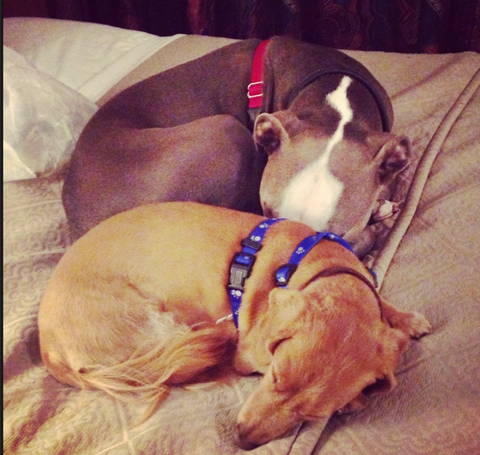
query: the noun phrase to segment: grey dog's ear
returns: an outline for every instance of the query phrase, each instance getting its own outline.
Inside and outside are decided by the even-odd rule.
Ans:
[[[375,158],[375,160],[379,162],[379,177],[381,183],[387,183],[398,173],[407,167],[409,163],[409,157],[411,153],[411,147],[409,139],[404,136],[394,137],[386,142],[380,150]]]
[[[301,132],[305,127],[304,123],[297,116],[289,110],[278,111],[273,114],[264,113],[259,115],[255,121],[254,130],[254,138],[255,142],[263,147],[268,155],[277,150],[283,143],[289,140],[294,136]]]
[[[288,135],[280,120],[274,114],[263,113],[258,116],[255,122],[254,129],[254,140],[263,147],[268,154],[270,154],[280,147],[281,143],[288,138]]]

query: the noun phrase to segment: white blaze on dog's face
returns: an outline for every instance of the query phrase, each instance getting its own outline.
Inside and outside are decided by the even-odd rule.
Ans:
[[[405,137],[397,138],[390,134],[369,132],[353,122],[355,114],[346,95],[353,79],[344,76],[335,91],[328,94],[322,107],[297,116],[289,110],[270,114],[260,114],[255,123],[254,138],[265,150],[269,157],[261,182],[260,195],[265,215],[271,217],[283,217],[306,224],[318,231],[331,230],[353,242],[368,222],[374,205],[382,188],[391,178],[408,164],[409,144]]]
[[[344,77],[336,90],[327,96],[327,103],[341,115],[338,125],[333,135],[329,138],[324,151],[319,154],[318,158],[291,179],[284,191],[279,209],[279,215],[288,219],[302,222],[310,226],[320,226],[325,229],[334,212],[344,187],[343,183],[332,175],[328,166],[331,153],[334,147],[342,140],[346,123],[352,120],[353,114],[346,93],[351,81],[350,77]]]
[[[303,421],[327,419],[337,410],[356,407],[362,401],[363,393],[386,392],[395,386],[394,372],[397,365],[400,352],[405,345],[407,337],[403,333],[393,329],[381,320],[378,304],[373,294],[365,298],[365,291],[359,300],[355,285],[347,289],[326,293],[322,291],[305,292],[276,289],[270,293],[269,308],[264,320],[269,322],[262,327],[264,347],[270,357],[270,364],[264,367],[265,356],[259,355],[256,359],[261,365],[252,364],[243,367],[266,371],[261,383],[245,403],[238,416],[239,444],[245,448],[251,448],[281,436]],[[257,333],[255,343],[257,352],[262,348]]]

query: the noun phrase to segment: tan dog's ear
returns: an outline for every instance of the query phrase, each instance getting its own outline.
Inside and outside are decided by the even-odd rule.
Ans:
[[[363,409],[368,403],[367,397],[382,394],[386,394],[396,387],[397,381],[392,372],[390,372],[381,378],[376,379],[376,381],[364,388],[358,396],[337,411],[337,414],[344,414],[358,411]]]
[[[273,355],[277,347],[284,341],[292,337],[298,329],[295,323],[305,307],[305,302],[299,291],[275,288],[270,292],[269,299],[268,315],[270,331],[267,338],[267,350]]]
[[[361,410],[365,408],[368,402],[367,398],[366,397],[363,393],[361,393],[354,399],[341,408],[336,411],[337,414],[346,414],[356,412]]]
[[[374,160],[379,163],[379,177],[381,183],[386,183],[392,179],[395,175],[407,167],[409,163],[409,157],[411,153],[411,147],[409,139],[403,136],[399,137],[394,137],[387,141],[380,150]]]
[[[364,396],[371,396],[379,394],[385,394],[389,392],[396,387],[398,382],[394,376],[393,372],[389,372],[384,376],[380,378],[377,378],[375,382],[365,387],[361,394]]]
[[[383,377],[378,379],[373,383],[364,388],[362,392],[354,399],[338,410],[337,411],[338,414],[344,414],[354,412],[361,410],[366,406],[368,401],[367,398],[368,397],[381,394],[385,394],[391,391],[397,385],[397,381],[393,374],[389,372],[389,374]]]

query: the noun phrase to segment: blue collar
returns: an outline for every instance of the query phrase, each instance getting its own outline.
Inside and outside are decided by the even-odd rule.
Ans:
[[[258,225],[251,233],[248,238],[241,240],[242,249],[241,252],[236,252],[230,264],[230,274],[229,283],[227,289],[229,296],[232,310],[232,314],[235,325],[238,329],[238,315],[242,300],[246,280],[250,275],[256,258],[256,254],[262,247],[262,242],[268,229],[275,223],[285,219],[267,219]],[[216,322],[219,322],[225,318],[223,318]]]
[[[238,329],[238,315],[242,300],[246,280],[250,275],[256,258],[256,254],[262,247],[262,242],[268,229],[275,223],[285,219],[268,219],[261,222],[252,232],[249,237],[241,241],[242,248],[241,252],[236,252],[230,264],[230,276],[227,288],[231,304],[233,320]],[[308,253],[316,245],[322,240],[325,239],[337,242],[349,250],[353,252],[351,246],[343,239],[337,235],[329,232],[317,232],[317,233],[302,240],[292,254],[288,263],[280,267],[277,271],[275,277],[275,285],[282,288],[286,288],[291,277],[297,268],[299,263]],[[227,318],[223,318],[216,322],[222,321]]]
[[[277,270],[275,278],[275,285],[284,289],[286,288],[289,281],[302,259],[308,254],[310,250],[322,240],[325,239],[337,242],[349,250],[353,253],[353,250],[349,244],[342,238],[335,234],[328,232],[317,232],[317,233],[302,240],[295,250],[292,254],[288,263],[282,266]]]

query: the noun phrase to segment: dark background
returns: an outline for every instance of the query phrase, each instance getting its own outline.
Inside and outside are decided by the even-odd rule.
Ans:
[[[480,52],[480,0],[4,0],[3,7],[4,17],[19,16],[37,16],[93,22],[142,31],[164,36],[180,33],[190,33],[237,38],[255,37],[265,39],[277,34],[284,34],[315,43],[343,49],[419,53],[437,53],[469,51]]]

